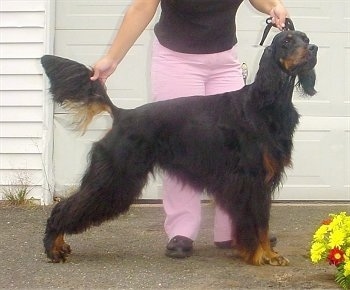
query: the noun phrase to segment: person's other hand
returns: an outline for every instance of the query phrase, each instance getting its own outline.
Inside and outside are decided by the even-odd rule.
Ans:
[[[94,75],[90,78],[93,82],[94,81],[98,79],[103,83],[105,83],[107,79],[115,70],[117,66],[117,63],[112,59],[106,56],[96,62],[94,66],[93,65],[93,69]]]

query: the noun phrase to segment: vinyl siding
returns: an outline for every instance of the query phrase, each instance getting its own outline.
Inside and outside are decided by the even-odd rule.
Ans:
[[[28,184],[31,189],[29,197],[43,201],[47,189],[45,177],[46,176],[44,162],[46,153],[45,130],[44,82],[39,59],[47,49],[47,27],[46,23],[47,15],[47,1],[23,1],[1,0],[0,9],[0,199],[4,197],[4,188],[12,187],[20,184],[19,178],[25,176],[28,180]]]

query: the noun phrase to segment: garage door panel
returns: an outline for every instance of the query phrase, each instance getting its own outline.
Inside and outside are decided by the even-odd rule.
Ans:
[[[107,30],[57,30],[55,37],[55,53],[65,57],[73,58],[78,61],[86,63],[90,63],[96,61],[95,57],[102,57],[111,44],[117,31]],[[147,49],[150,44],[150,38],[153,37],[153,32],[147,31],[142,34],[128,53],[128,57],[123,62],[131,55],[137,54],[134,49]],[[143,58],[143,62],[147,61]]]
[[[341,184],[344,184],[344,186],[349,195],[349,201],[350,199],[350,118],[348,118],[347,121],[347,129],[345,130],[344,139],[345,148],[344,157],[342,161],[342,167],[344,171],[344,182]]]
[[[349,108],[350,104],[350,30],[349,32],[346,45],[344,49],[345,53],[344,54],[343,64],[342,66],[344,70],[344,75],[340,78],[341,80],[340,85],[345,87],[344,88],[344,104],[346,104]],[[349,26],[350,28],[350,24],[349,22]]]
[[[109,94],[115,103],[124,108],[134,108],[151,101],[150,82],[150,54],[153,36],[153,34],[145,32],[136,44],[131,49],[128,53],[128,55],[120,64],[115,74],[111,75],[106,84],[107,85]],[[124,100],[123,104],[119,103]],[[129,103],[125,102],[129,99]]]
[[[321,186],[316,184],[309,186],[300,184],[295,186],[284,186],[279,192],[275,194],[275,200],[286,201],[294,200],[301,201],[315,201],[320,200],[325,201],[329,200],[330,201],[349,201],[349,194],[345,192],[343,188],[338,189],[327,186]]]
[[[54,156],[55,172],[55,191],[60,196],[69,196],[79,185],[85,171],[89,163],[89,153],[92,147],[93,143],[101,139],[107,132],[111,128],[112,122],[111,118],[107,115],[100,115],[95,118],[88,128],[85,134],[81,135],[74,130],[74,126],[72,124],[72,114],[56,114],[54,120],[54,142],[55,152]],[[161,195],[161,180],[160,175],[155,179],[150,175],[148,184],[144,191],[142,198],[146,199],[149,198],[159,198]]]
[[[303,115],[320,116],[350,116],[350,104],[349,100],[350,85],[348,81],[350,62],[350,55],[347,41],[344,34],[330,34],[325,38],[324,34],[320,33],[313,33],[310,37],[313,43],[319,45],[318,62],[315,68],[317,77],[316,86],[317,94],[311,98],[307,99],[298,97],[298,94],[295,94],[294,102]]]
[[[330,4],[325,1],[302,1],[286,0],[284,2],[290,14],[296,29],[307,31],[318,31],[326,29],[326,31],[331,29],[331,21],[329,14],[329,8]],[[248,1],[247,2],[243,2],[238,11],[237,21],[238,29],[245,31],[256,31],[260,29],[262,31],[266,27],[265,20],[268,16],[257,11],[250,5]],[[247,17],[248,14],[252,17]]]
[[[302,117],[300,126],[294,137],[293,164],[293,168],[286,170],[287,178],[284,187],[278,195],[279,199],[289,199],[294,197],[313,200],[318,199],[334,199],[345,200],[350,198],[349,183],[349,169],[350,165],[349,161],[349,138],[350,122],[350,118],[330,118],[308,117]],[[342,162],[338,162],[341,155]]]
[[[154,35],[150,32],[144,32],[129,52],[127,56],[118,67],[116,72],[108,80],[106,84],[108,89],[108,93],[115,104],[120,107],[125,108],[134,108],[143,104],[149,101],[149,59],[151,40]],[[96,61],[104,54],[106,49],[109,45],[111,36],[109,31],[79,31],[79,38],[76,31],[57,31],[55,54],[73,59],[86,65],[92,65]]]
[[[307,1],[297,0],[299,1],[291,0],[285,0],[284,2],[293,20],[297,30],[310,31],[326,33],[330,33],[334,32],[343,33],[349,31],[349,26],[343,25],[349,22],[349,0],[321,1],[317,1],[311,0]]]
[[[128,5],[133,1],[129,0],[108,0],[110,1],[102,0],[76,0],[72,1],[64,0],[56,0],[56,10],[60,12],[56,15],[56,29],[90,29],[94,30],[99,29],[113,29],[120,26]],[[152,29],[153,23],[152,21],[148,29]]]
[[[90,31],[85,30],[81,31],[73,30],[60,30],[56,31],[55,42],[55,54],[60,56],[69,58],[85,64],[91,64],[95,61],[105,53],[108,45],[112,42],[113,36],[113,32],[108,30]]]
[[[111,128],[112,122],[110,117],[106,115],[96,117],[89,127],[84,135],[82,135],[74,130],[73,119],[71,114],[56,114],[54,118],[54,144],[55,152],[54,156],[55,172],[55,185],[56,191],[63,195],[68,194],[67,190],[73,187],[77,187],[83,175],[88,164],[89,153],[93,144],[104,136],[109,128]]]
[[[329,32],[333,30],[332,19],[330,13],[330,3],[327,1],[316,1],[312,0],[308,1],[298,1],[288,0],[284,2],[290,14],[295,26],[296,30],[309,31],[320,31]]]
[[[323,1],[307,0],[309,1],[299,0],[285,0],[284,3],[290,14],[296,29],[299,30],[311,32],[321,32],[325,33],[336,32],[349,32],[350,12],[350,5],[348,0]],[[237,24],[239,30],[248,31],[262,31],[265,25],[265,20],[267,16],[258,12],[252,8],[248,1],[245,1],[239,8],[237,16]],[[246,16],[250,14],[250,18]]]

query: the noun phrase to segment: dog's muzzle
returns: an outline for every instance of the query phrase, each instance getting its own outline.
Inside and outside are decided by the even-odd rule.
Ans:
[[[314,68],[317,62],[317,56],[318,48],[317,46],[313,44],[309,44],[308,47],[309,55],[307,63],[307,69],[311,69]]]

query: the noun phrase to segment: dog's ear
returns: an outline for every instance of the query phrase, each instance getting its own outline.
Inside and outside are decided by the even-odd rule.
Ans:
[[[267,65],[270,61],[271,63],[273,52],[273,48],[271,46],[267,46],[264,50],[262,55],[260,59],[259,65],[260,67],[265,65],[265,62]]]
[[[315,87],[316,76],[315,71],[313,68],[312,70],[311,70],[304,72],[298,74],[298,81],[297,85],[302,89],[304,93],[310,96],[312,96],[316,94],[317,92],[314,87]]]
[[[100,81],[91,81],[92,71],[84,65],[75,61],[51,55],[46,55],[41,58],[41,63],[50,81],[50,91],[53,96],[55,102],[61,104],[67,101],[75,102],[82,102],[84,103],[96,101],[107,96],[106,90]]]

